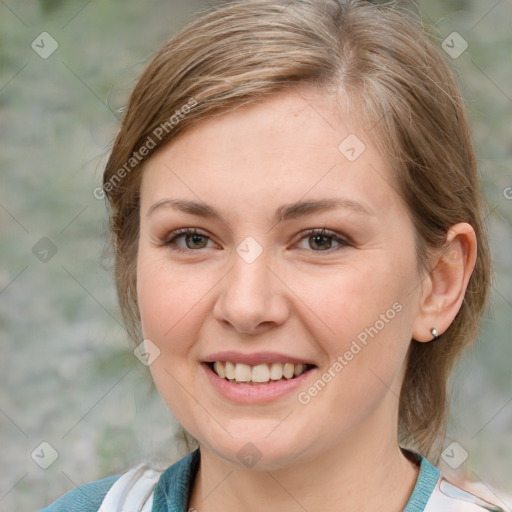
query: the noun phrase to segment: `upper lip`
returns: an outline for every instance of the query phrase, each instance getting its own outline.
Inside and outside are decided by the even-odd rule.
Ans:
[[[280,353],[267,352],[244,353],[233,351],[222,351],[207,356],[202,362],[211,363],[218,361],[228,361],[234,363],[240,363],[252,366],[267,363],[278,363],[307,364],[316,366],[314,363],[306,359]]]

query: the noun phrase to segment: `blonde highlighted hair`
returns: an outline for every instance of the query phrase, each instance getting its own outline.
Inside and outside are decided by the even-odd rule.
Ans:
[[[141,335],[136,290],[136,267],[139,226],[139,194],[144,161],[155,151],[198,122],[296,86],[314,87],[319,91],[338,91],[348,98],[347,113],[356,112],[366,133],[393,165],[398,189],[407,205],[416,229],[418,266],[428,271],[427,249],[443,247],[448,229],[456,223],[467,222],[475,229],[478,247],[477,261],[462,306],[453,323],[435,343],[421,343],[411,340],[405,377],[401,391],[399,411],[400,442],[419,451],[437,461],[444,434],[448,407],[447,390],[449,375],[461,350],[475,339],[490,287],[490,256],[483,211],[484,206],[465,106],[453,73],[447,64],[440,48],[413,13],[394,2],[375,4],[360,0],[238,0],[210,9],[190,22],[156,53],[134,88],[104,173],[104,190],[110,207],[109,216],[116,286],[120,305],[127,330],[135,343],[140,343]],[[168,122],[192,100],[193,107],[176,122]]]

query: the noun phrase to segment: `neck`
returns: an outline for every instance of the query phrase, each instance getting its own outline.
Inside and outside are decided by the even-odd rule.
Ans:
[[[403,455],[396,441],[385,438],[380,431],[372,426],[373,435],[361,429],[348,440],[340,443],[311,460],[298,462],[289,467],[272,471],[256,471],[236,466],[218,457],[205,447],[201,445],[201,463],[192,490],[189,506],[201,512],[257,511],[262,510],[273,511],[344,512],[352,511],[368,512],[381,509],[385,502],[386,510],[399,512],[403,510],[415,486],[419,469]]]

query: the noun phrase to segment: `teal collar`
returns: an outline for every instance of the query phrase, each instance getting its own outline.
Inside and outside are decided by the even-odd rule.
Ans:
[[[199,448],[166,469],[160,478],[154,492],[153,507],[153,512],[187,512],[191,487],[199,467],[200,455]],[[423,511],[433,491],[440,476],[439,470],[435,467],[423,456],[414,452],[409,452],[419,463],[420,469],[417,481],[412,493],[403,512],[416,512]]]
[[[193,483],[199,467],[200,455],[198,448],[168,468],[163,472],[154,490],[153,505],[152,510],[155,512],[188,512],[188,502],[191,489]]]
[[[416,484],[403,512],[414,512],[423,511],[434,490],[440,475],[440,471],[434,466],[424,457],[421,454],[409,451],[410,454],[414,456],[420,465],[420,469]]]

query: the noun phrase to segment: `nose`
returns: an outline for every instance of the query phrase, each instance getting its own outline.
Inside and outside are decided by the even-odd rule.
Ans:
[[[271,268],[272,262],[262,254],[256,260],[249,263],[240,257],[238,253],[234,253],[230,270],[219,285],[221,289],[217,298],[213,311],[214,316],[218,321],[235,329],[240,333],[252,335],[258,334],[265,330],[283,324],[289,316],[289,303],[286,292],[287,288],[276,271]]]

